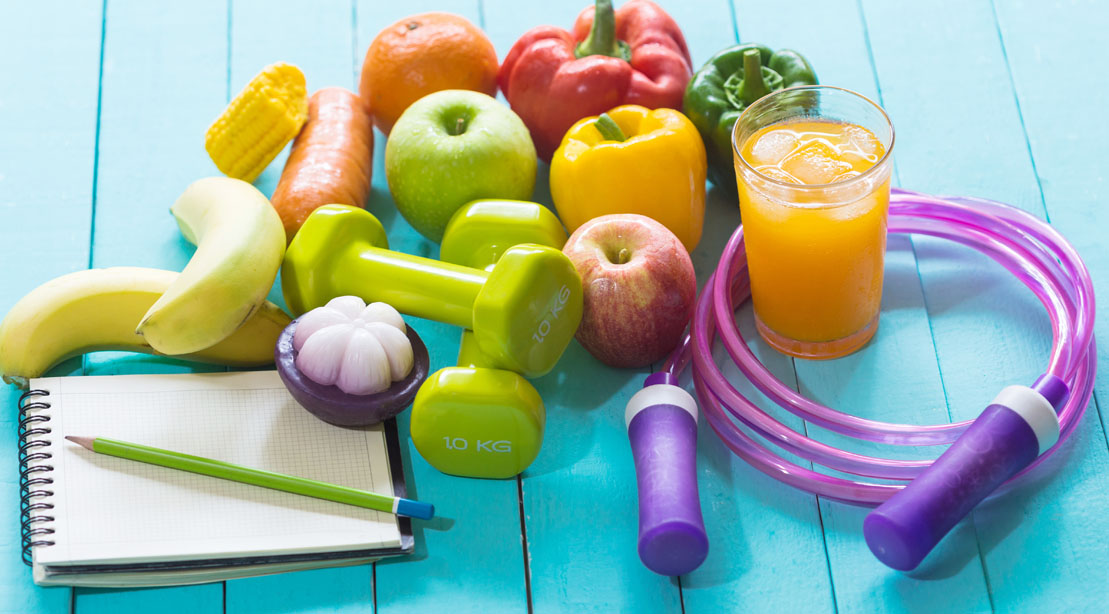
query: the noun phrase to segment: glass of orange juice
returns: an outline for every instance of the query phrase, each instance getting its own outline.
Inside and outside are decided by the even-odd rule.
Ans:
[[[864,346],[877,330],[883,277],[894,136],[893,126],[882,108],[867,98],[849,90],[825,86],[807,86],[776,91],[751,104],[736,122],[733,132],[734,159],[756,325],[761,336],[775,349],[798,358],[827,359],[846,355]]]

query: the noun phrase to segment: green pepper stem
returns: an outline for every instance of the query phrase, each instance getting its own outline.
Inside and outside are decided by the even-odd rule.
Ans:
[[[741,95],[750,104],[768,93],[768,89],[762,72],[761,55],[759,49],[749,49],[743,53],[744,71],[744,77]]]
[[[627,138],[617,123],[606,113],[602,113],[595,122],[594,125],[598,131],[602,136],[604,140],[624,142]]]
[[[575,57],[580,58],[592,55],[601,55],[614,57],[629,61],[631,56],[630,49],[626,42],[616,39],[615,13],[611,0],[596,0],[595,5],[594,19],[588,36],[575,47]]]

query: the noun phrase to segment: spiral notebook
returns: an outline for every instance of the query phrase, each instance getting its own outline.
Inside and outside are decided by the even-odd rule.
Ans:
[[[324,423],[300,407],[287,392],[275,371],[230,373],[43,378],[33,380],[20,402],[20,469],[23,559],[32,565],[35,582],[42,585],[141,586],[195,583],[300,569],[360,563],[413,551],[413,540],[409,520],[380,512],[93,453],[63,438],[69,435],[113,438],[386,494],[406,496],[395,422],[362,429],[341,428]]]

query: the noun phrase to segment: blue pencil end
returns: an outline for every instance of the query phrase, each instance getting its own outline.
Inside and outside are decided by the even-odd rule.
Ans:
[[[396,511],[398,515],[427,520],[434,516],[434,507],[432,504],[406,499],[399,499]]]

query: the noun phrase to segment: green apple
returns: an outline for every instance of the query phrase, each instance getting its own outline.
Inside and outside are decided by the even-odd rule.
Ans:
[[[385,155],[385,169],[387,181],[398,210],[415,229],[430,239],[440,242],[447,224],[456,210],[470,201],[490,198],[530,200],[535,182],[537,162],[536,152],[525,124],[511,109],[485,94],[466,90],[443,90],[423,97],[406,109],[394,126],[388,138]]]

